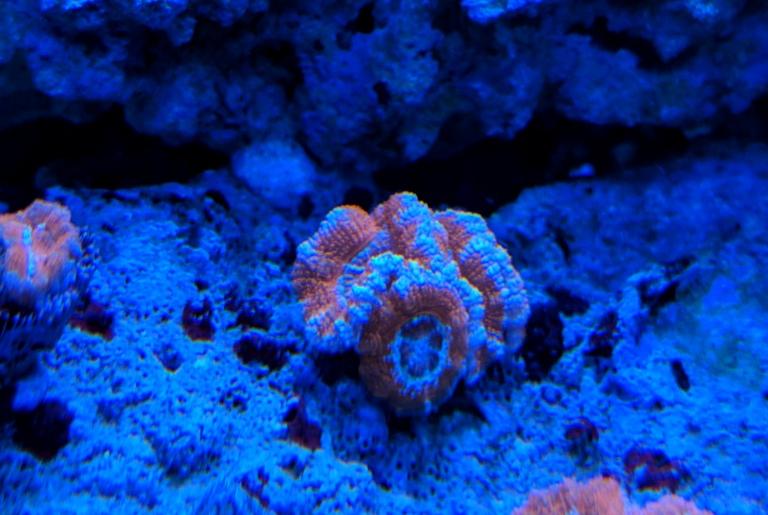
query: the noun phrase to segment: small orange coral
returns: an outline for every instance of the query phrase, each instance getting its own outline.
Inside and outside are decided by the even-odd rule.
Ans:
[[[2,293],[20,305],[31,307],[40,297],[60,293],[71,287],[76,279],[75,263],[83,254],[79,231],[71,222],[69,210],[60,204],[37,200],[24,210],[15,213],[0,215],[0,242],[4,257],[2,265]]]
[[[373,395],[385,399],[398,410],[410,412],[429,411],[450,395],[459,379],[475,382],[490,361],[521,342],[529,309],[522,281],[505,250],[499,245],[482,217],[472,213],[450,210],[435,212],[409,192],[392,196],[369,214],[356,206],[342,206],[331,211],[311,238],[299,246],[293,274],[293,282],[303,306],[311,343],[317,350],[334,353],[354,348],[360,356],[360,375]]]
[[[588,483],[579,483],[569,478],[545,491],[533,492],[523,507],[515,511],[515,515],[568,515],[574,513],[582,515],[625,515],[625,506],[620,487],[616,481],[610,478],[599,477],[591,479]]]
[[[713,515],[708,511],[698,509],[694,504],[674,495],[667,495],[657,501],[642,507],[635,506],[625,500],[618,482],[614,478],[598,477],[583,484],[567,478],[561,483],[543,491],[532,492],[524,506],[514,511],[514,515],[690,515]]]
[[[83,293],[89,277],[89,262],[81,240],[78,228],[71,223],[69,210],[60,204],[37,200],[27,208],[16,213],[0,215],[0,386],[28,370],[33,363],[32,347],[41,348],[51,345],[57,340]]]

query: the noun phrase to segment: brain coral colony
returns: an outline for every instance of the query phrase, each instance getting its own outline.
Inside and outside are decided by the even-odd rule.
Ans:
[[[2,264],[0,271],[0,381],[5,383],[28,371],[34,364],[33,349],[49,348],[58,340],[86,286],[88,267],[79,231],[71,222],[69,210],[62,205],[43,201],[36,201],[22,212],[0,215],[0,260]]]
[[[481,216],[472,213],[450,210],[434,212],[411,193],[394,194],[369,215],[357,206],[341,206],[330,212],[314,236],[300,246],[292,279],[304,306],[309,333],[318,350],[338,353],[353,347],[360,356],[360,374],[372,394],[387,401],[401,412],[431,411],[451,394],[460,378],[470,384],[478,379],[487,364],[510,346],[514,349],[521,342],[529,309],[522,281],[505,250],[499,246]]]

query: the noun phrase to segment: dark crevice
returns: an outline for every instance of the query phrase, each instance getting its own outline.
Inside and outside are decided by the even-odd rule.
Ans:
[[[138,29],[135,25],[123,24],[125,25],[113,27],[113,29],[120,37],[129,42],[128,45],[126,68],[127,71],[137,73],[163,66],[162,63],[166,63],[169,55],[173,52],[173,43],[168,39],[168,35],[162,31],[158,30],[150,30],[144,31],[142,38],[130,38],[131,34],[135,34]]]
[[[265,43],[254,49],[251,57],[265,65],[256,67],[260,72],[260,77],[271,80],[281,86],[289,101],[293,99],[296,91],[304,84],[304,77],[295,48],[291,42],[285,41],[272,41]]]
[[[666,65],[652,41],[625,32],[611,31],[608,27],[608,19],[604,16],[597,16],[589,27],[580,23],[571,27],[569,33],[589,36],[596,46],[610,52],[617,52],[624,49],[637,57],[639,67],[645,69],[661,69]]]
[[[391,98],[391,94],[388,87],[387,82],[379,81],[374,84],[373,89],[377,97],[377,101],[381,106],[386,107],[389,105]]]
[[[214,316],[212,303],[208,297],[204,297],[201,302],[190,300],[185,304],[182,315],[182,326],[189,339],[193,341],[211,341],[215,333],[215,327],[213,321]]]
[[[258,332],[253,332],[242,337],[234,344],[233,350],[241,362],[246,365],[254,363],[258,363],[266,367],[273,372],[279,370],[287,363],[291,353],[296,351],[293,346],[283,346],[268,336]]]
[[[352,39],[355,34],[370,34],[376,29],[376,21],[374,15],[374,2],[369,2],[360,7],[356,17],[344,26],[336,35],[336,42],[338,47],[343,50],[349,50],[352,45]]]
[[[370,211],[374,202],[374,194],[368,189],[361,186],[351,186],[345,191],[342,204],[359,206],[366,211]]]
[[[303,194],[297,207],[296,213],[301,220],[307,220],[312,214],[314,212],[315,206],[310,195],[308,194]]]
[[[663,307],[677,300],[678,292],[682,275],[696,260],[691,256],[684,256],[680,258],[663,264],[664,268],[664,272],[658,276],[654,277],[652,276],[639,282],[637,286],[641,301],[648,309],[650,316],[656,316]]]
[[[94,300],[88,295],[81,306],[74,312],[69,322],[71,326],[75,327],[85,332],[100,336],[107,341],[111,341],[114,336],[114,314],[107,305]]]
[[[352,33],[370,34],[375,28],[375,19],[373,14],[374,8],[374,2],[368,2],[360,8],[355,19],[348,23],[345,29]]]
[[[598,381],[602,380],[606,373],[613,369],[612,360],[613,351],[618,344],[621,337],[618,314],[615,310],[610,310],[603,314],[596,327],[594,327],[587,339],[586,346],[584,350],[585,361],[587,366],[594,367]]]
[[[588,163],[595,175],[607,175],[626,167],[646,164],[678,154],[687,148],[687,140],[680,129],[650,126],[625,127],[618,125],[602,125],[570,120],[556,113],[544,112],[535,115],[531,122],[511,140],[489,138],[465,145],[483,131],[471,115],[445,125],[428,156],[401,167],[381,169],[374,174],[375,183],[386,192],[412,191],[431,206],[451,205],[488,215],[502,205],[514,200],[524,188],[570,178],[574,170]]]
[[[707,136],[705,139],[722,140],[747,141],[764,142],[768,141],[768,92],[758,97],[751,103],[748,109],[741,113],[725,115]]]
[[[17,388],[16,383],[4,384],[0,389],[0,427],[13,421],[12,412],[13,400],[16,394]]]
[[[746,18],[755,15],[761,14],[764,12],[765,6],[764,0],[746,0],[746,1],[741,10],[740,15],[741,18]]]
[[[435,413],[430,414],[427,420],[431,423],[437,424],[443,417],[447,417],[457,413],[461,413],[485,423],[489,422],[485,415],[472,397],[467,394],[465,382],[460,382],[456,387],[450,398],[447,399],[438,409]]]
[[[304,402],[301,400],[296,404],[291,406],[282,421],[286,424],[286,435],[289,440],[308,449],[313,450],[319,449],[321,446],[322,428],[316,423],[309,419]]]
[[[137,133],[125,121],[122,110],[114,109],[89,123],[77,124],[59,118],[46,118],[23,124],[0,131],[0,152],[3,156],[4,180],[0,188],[0,201],[8,203],[11,210],[21,209],[40,196],[46,187],[56,184],[67,187],[80,187],[114,189],[169,182],[186,182],[206,169],[224,167],[229,163],[226,154],[213,151],[203,145],[191,143],[177,146],[168,145],[162,139]]]
[[[561,251],[563,258],[567,262],[569,262],[571,257],[571,251],[569,241],[571,239],[565,231],[561,228],[556,226],[550,225],[549,228],[553,234],[555,243]]]
[[[387,405],[383,405],[383,410],[390,440],[394,439],[398,435],[403,435],[409,438],[416,438],[421,431],[418,427],[425,424],[431,428],[430,432],[437,432],[443,420],[456,416],[482,423],[487,423],[488,419],[472,397],[468,394],[464,383],[460,382],[456,387],[451,397],[441,404],[437,410],[424,417],[419,415],[399,413]]]
[[[320,378],[326,385],[332,386],[344,379],[350,379],[356,381],[360,380],[359,369],[359,356],[353,349],[339,354],[334,354],[326,353],[316,356],[314,360],[317,371]]]
[[[571,316],[586,313],[591,304],[585,299],[563,287],[555,285],[545,287],[546,293],[553,299],[559,312],[567,316]]]
[[[397,434],[405,435],[411,438],[415,438],[416,434],[414,424],[416,420],[412,417],[399,415],[393,410],[385,408],[384,413],[390,439],[393,439]]]
[[[685,369],[681,360],[677,359],[673,359],[670,363],[671,370],[676,383],[680,389],[684,391],[688,391],[691,385],[689,377]]]
[[[531,309],[531,313],[526,325],[526,336],[518,355],[524,359],[526,374],[531,381],[538,382],[545,378],[564,353],[563,334],[564,324],[560,318],[557,305],[552,304],[534,304]]]
[[[466,28],[469,23],[463,8],[461,2],[457,0],[445,0],[435,5],[435,13],[432,19],[432,27],[446,34],[455,33],[459,33],[466,30]]]
[[[69,428],[74,419],[74,415],[63,402],[56,399],[42,401],[30,410],[14,411],[14,426],[13,440],[15,444],[29,452],[42,461],[48,461],[54,458],[58,453],[69,441]]]

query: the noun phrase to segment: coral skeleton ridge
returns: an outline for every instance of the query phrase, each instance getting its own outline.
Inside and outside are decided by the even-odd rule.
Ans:
[[[489,362],[521,343],[529,310],[524,286],[507,253],[496,241],[482,217],[468,212],[450,210],[434,212],[411,193],[400,193],[392,196],[369,215],[357,206],[342,206],[332,210],[321,224],[316,234],[299,246],[293,277],[293,282],[304,307],[308,333],[317,351],[339,353],[354,347],[360,357],[360,373],[371,393],[403,412],[430,412],[450,395],[460,379],[470,384],[478,379]]]

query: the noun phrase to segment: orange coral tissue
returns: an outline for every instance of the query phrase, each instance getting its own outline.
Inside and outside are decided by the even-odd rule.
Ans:
[[[341,352],[354,348],[359,355],[361,376],[373,395],[385,399],[398,410],[405,412],[429,412],[451,394],[458,380],[463,379],[470,384],[480,376],[488,363],[510,347],[516,347],[522,340],[529,309],[523,283],[505,250],[498,243],[480,215],[452,210],[434,212],[411,193],[401,193],[392,196],[369,214],[356,206],[340,206],[329,213],[314,236],[299,246],[293,274],[293,282],[304,308],[308,334],[315,349],[324,352]]]
[[[60,204],[37,200],[24,210],[14,213],[0,215],[0,375],[4,384],[26,371],[34,364],[32,348],[49,347],[59,338],[88,281],[89,263],[78,229],[71,223],[69,210]]]

